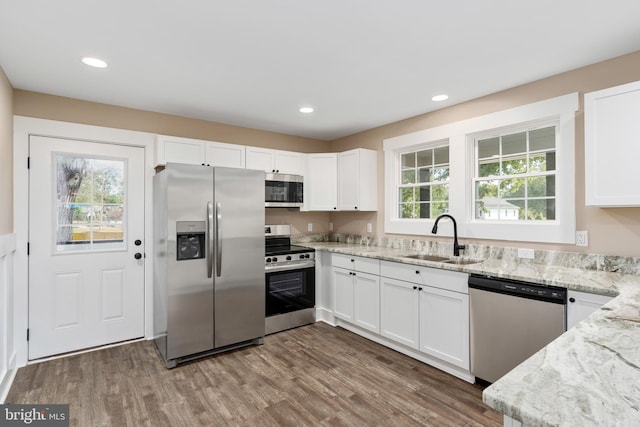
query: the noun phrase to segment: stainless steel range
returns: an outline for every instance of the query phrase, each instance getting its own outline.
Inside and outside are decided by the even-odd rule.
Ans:
[[[265,265],[266,311],[265,333],[269,334],[315,322],[315,249],[307,247],[292,245],[290,237],[291,232],[290,225],[265,225]]]

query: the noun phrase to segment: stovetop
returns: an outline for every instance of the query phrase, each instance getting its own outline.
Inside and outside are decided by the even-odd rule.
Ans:
[[[270,246],[265,247],[265,256],[283,255],[290,254],[295,254],[315,252],[315,249],[302,246],[294,245],[281,245],[277,246],[269,247]]]

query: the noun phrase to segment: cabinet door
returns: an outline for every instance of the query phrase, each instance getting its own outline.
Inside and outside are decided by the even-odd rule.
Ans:
[[[276,172],[286,174],[303,175],[303,168],[304,158],[303,154],[294,152],[282,151],[275,151],[275,166]]]
[[[352,272],[341,268],[333,268],[333,278],[334,294],[334,316],[353,323],[354,315],[354,281]]]
[[[265,149],[254,147],[246,147],[246,156],[245,160],[247,169],[251,169],[262,170],[266,172],[275,172],[275,154],[273,150]]]
[[[419,344],[418,325],[418,310],[419,308],[417,288],[413,288],[417,285],[382,277],[381,282],[381,334],[384,336],[407,346],[418,349]]]
[[[338,210],[358,210],[359,200],[359,152],[356,150],[352,150],[338,154]]]
[[[380,333],[380,277],[375,275],[359,272],[355,272],[354,295],[354,318],[356,325],[376,333]]]
[[[469,369],[469,308],[468,295],[424,286],[419,292],[419,316],[420,350],[437,358],[448,362],[464,369]]]
[[[640,188],[636,174],[638,158],[640,158],[640,146],[637,142],[640,131],[640,81],[585,94],[584,100],[585,118],[585,201],[587,206],[640,206]]]
[[[567,295],[568,299],[567,310],[567,330],[571,328],[597,310],[603,305],[610,301],[612,297],[574,291],[569,290]]]
[[[307,157],[307,168],[304,185],[305,190],[305,204],[308,210],[317,211],[329,211],[337,209],[337,153],[328,153],[326,154],[309,154]]]
[[[205,163],[205,141],[176,137],[158,136],[156,142],[156,165],[166,165],[166,163],[177,163],[201,165]]]
[[[212,142],[208,142],[205,147],[206,151],[205,156],[206,164],[212,166],[219,166],[241,168],[245,168],[245,146]]]

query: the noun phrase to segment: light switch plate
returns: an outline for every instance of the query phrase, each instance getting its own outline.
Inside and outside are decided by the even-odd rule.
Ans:
[[[372,233],[373,232],[372,223],[367,223],[367,231],[368,233]]]
[[[333,231],[333,224],[331,221],[329,224],[329,231]]]
[[[312,223],[308,223],[308,232],[314,231],[313,230],[313,225]]]
[[[588,246],[588,231],[584,230],[580,231],[576,231],[576,246],[582,246],[584,247]]]

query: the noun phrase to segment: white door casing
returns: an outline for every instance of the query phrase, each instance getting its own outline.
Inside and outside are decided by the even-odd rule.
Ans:
[[[145,295],[144,288],[145,263],[144,258],[145,222],[144,171],[145,157],[144,148],[31,135],[29,139],[30,158],[29,211],[29,329],[30,333],[28,357],[34,359],[76,350],[137,338],[144,336]],[[62,244],[58,229],[66,227],[59,218],[58,207],[62,202],[58,201],[58,162],[71,157],[86,158],[90,162],[122,167],[124,182],[124,206],[119,215],[107,210],[104,195],[92,194],[91,200],[97,207],[84,205],[76,211],[85,211],[88,232],[79,234],[80,241],[90,235],[88,243],[76,244],[76,234],[68,238],[69,244]],[[108,218],[115,224],[122,223],[125,235],[109,235]],[[134,257],[135,253],[141,254],[139,260]],[[140,240],[141,244],[136,247],[135,240]]]

